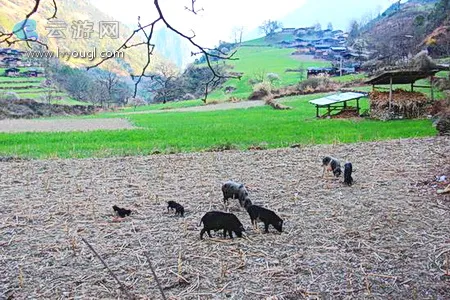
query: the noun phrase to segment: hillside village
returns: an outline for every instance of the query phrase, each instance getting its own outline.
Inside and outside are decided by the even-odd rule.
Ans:
[[[334,63],[334,68],[316,68],[312,67],[308,68],[308,77],[311,75],[317,75],[323,73],[333,76],[353,74],[357,73],[360,69],[362,62],[368,59],[369,53],[360,51],[358,52],[348,46],[348,34],[341,30],[323,29],[317,30],[313,25],[312,27],[294,28],[282,28],[280,32],[280,36],[287,35],[292,35],[291,40],[283,40],[277,43],[278,46],[284,48],[292,48],[296,50],[291,55],[309,55],[318,60],[326,60]]]

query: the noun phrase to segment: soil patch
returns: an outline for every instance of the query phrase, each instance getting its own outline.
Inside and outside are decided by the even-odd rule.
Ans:
[[[119,118],[109,118],[107,119],[63,119],[41,120],[28,120],[24,119],[16,120],[11,119],[7,120],[0,120],[0,132],[7,132],[11,133],[24,132],[54,132],[77,131],[111,130],[126,129],[134,129],[136,128],[125,119]]]
[[[117,284],[81,239],[89,241],[117,276],[138,299],[161,299],[144,253],[148,252],[165,293],[168,299],[300,299],[304,298],[363,299],[446,299],[450,298],[448,267],[450,252],[450,195],[438,195],[432,186],[417,183],[441,174],[443,166],[448,165],[450,139],[445,137],[340,145],[331,145],[245,152],[233,151],[100,159],[0,162],[0,266],[0,298],[39,298],[126,299]],[[253,202],[275,210],[284,220],[284,233],[278,234],[271,226],[269,235],[252,230],[249,215],[232,200],[228,209],[237,215],[246,229],[248,238],[223,239],[218,231],[213,239],[199,240],[199,219],[209,210],[224,210],[220,185],[230,178],[246,184]],[[351,187],[344,186],[341,181],[321,179],[321,159],[325,154],[353,162],[355,184]],[[169,199],[185,205],[185,218],[176,217],[166,209]],[[113,217],[112,205],[132,209],[132,215],[120,221]]]

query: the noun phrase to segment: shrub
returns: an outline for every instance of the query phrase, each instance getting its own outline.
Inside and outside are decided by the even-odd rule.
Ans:
[[[132,106],[136,108],[138,106],[142,106],[146,104],[145,100],[142,97],[138,96],[134,98],[132,98],[132,97],[128,99],[127,104],[128,106]]]
[[[280,81],[280,78],[278,74],[274,73],[268,73],[266,76],[267,80],[271,83],[273,84],[276,81]]]
[[[193,100],[197,98],[192,94],[190,93],[186,93],[182,98],[182,100]]]
[[[313,77],[305,80],[299,83],[299,89],[302,90],[310,90],[325,89],[330,87],[331,82],[328,78],[322,77]]]
[[[264,81],[255,85],[253,88],[253,92],[249,97],[250,100],[263,100],[272,98],[272,88],[273,88],[270,82],[268,82]]]
[[[264,81],[262,82],[257,84],[253,87],[253,91],[255,92],[257,91],[261,91],[267,94],[270,94],[272,91],[273,87],[271,83],[266,81]]]
[[[444,91],[445,90],[450,90],[450,80],[446,78],[438,78],[435,83],[435,86],[439,89]]]
[[[11,91],[7,91],[5,92],[0,92],[0,100],[12,101],[19,100],[20,100],[20,96],[16,93]]]
[[[254,78],[250,78],[248,81],[249,84],[253,86],[254,85],[259,83],[262,82]]]

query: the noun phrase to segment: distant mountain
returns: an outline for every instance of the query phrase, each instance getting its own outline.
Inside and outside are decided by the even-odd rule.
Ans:
[[[166,28],[161,28],[155,32],[155,38],[154,42],[156,46],[156,50],[165,58],[173,62],[180,68],[184,68],[188,63],[192,61],[190,54],[190,50],[189,43],[176,34]]]
[[[42,1],[38,11],[30,18],[36,21],[39,38],[47,43],[51,51],[58,49],[61,51],[75,51],[80,52],[87,51],[91,51],[95,48],[97,52],[97,56],[104,51],[111,51],[115,50],[130,36],[132,32],[128,27],[119,22],[119,38],[114,38],[106,37],[102,39],[99,38],[99,22],[106,21],[115,21],[94,6],[87,0],[58,0],[57,21],[62,31],[65,33],[65,38],[53,38],[48,36],[50,33],[50,27],[54,26],[55,20],[49,21],[46,19],[53,15],[53,8],[52,1]],[[23,20],[33,7],[35,1],[23,0],[0,0],[1,13],[0,16],[0,28],[4,31],[9,32],[13,30],[14,25]],[[117,73],[125,75],[129,72],[138,72],[146,62],[145,46],[128,49],[125,53],[123,58],[117,58],[113,61],[101,66]],[[88,38],[75,38],[72,36],[73,30],[72,25],[78,21],[86,21],[93,25],[93,31]],[[69,61],[61,60],[66,64],[77,67],[90,65],[100,59],[98,56],[93,62],[86,59],[70,59]],[[8,46],[5,44],[0,44],[0,48]],[[158,55],[154,55],[154,59],[159,60]],[[141,41],[139,38],[134,41]],[[21,44],[23,49],[26,46]]]

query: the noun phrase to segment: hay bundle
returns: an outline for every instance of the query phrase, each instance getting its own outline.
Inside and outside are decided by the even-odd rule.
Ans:
[[[394,90],[392,96],[391,111],[394,115],[406,118],[417,118],[423,116],[425,112],[425,108],[428,104],[428,100],[424,94],[416,92],[410,92],[402,90]],[[386,112],[389,108],[389,92],[372,91],[374,92],[369,93],[371,114],[372,117],[378,117]]]
[[[273,99],[266,99],[265,103],[273,108],[277,110],[287,110],[292,109],[292,107],[284,105],[279,103]]]

